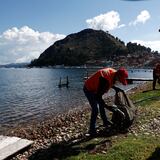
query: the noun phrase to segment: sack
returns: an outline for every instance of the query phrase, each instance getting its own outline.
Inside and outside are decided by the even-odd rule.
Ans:
[[[115,97],[115,104],[118,108],[120,110],[124,113],[125,117],[123,117],[117,112],[113,112],[112,117],[112,119],[111,119],[115,127],[121,129],[125,129],[129,128],[132,124],[135,118],[136,112],[136,108],[132,102],[129,98],[125,93],[125,92],[118,91],[120,92],[116,92]]]

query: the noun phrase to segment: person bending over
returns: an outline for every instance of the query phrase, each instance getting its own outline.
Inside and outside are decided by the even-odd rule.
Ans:
[[[85,81],[83,90],[88,100],[92,110],[91,111],[90,124],[88,133],[90,134],[88,135],[95,135],[96,133],[96,121],[98,113],[98,109],[99,110],[102,121],[103,119],[103,124],[105,127],[109,127],[107,126],[112,124],[111,123],[108,119],[105,112],[105,107],[110,110],[112,111],[112,108],[111,108],[105,104],[105,102],[102,97],[104,94],[108,92],[111,87],[117,91],[119,90],[124,91],[119,88],[114,86],[115,82],[118,81],[124,85],[127,85],[127,81],[126,78],[128,78],[128,72],[125,68],[121,68],[117,70],[116,70],[112,68],[104,68],[97,71],[97,72],[92,75]]]

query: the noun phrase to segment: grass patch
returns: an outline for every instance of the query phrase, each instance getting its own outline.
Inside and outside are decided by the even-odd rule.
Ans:
[[[155,118],[159,116],[160,114],[160,89],[156,89],[158,90],[150,90],[143,92],[135,94],[130,97],[138,109],[138,115],[139,113],[138,121],[141,123],[145,123],[147,120]]]
[[[160,138],[158,139],[151,136],[143,136],[136,137],[132,136],[128,136],[128,137],[118,139],[108,150],[107,152],[106,148],[104,148],[102,149],[104,153],[100,153],[88,151],[84,152],[85,151],[81,151],[79,155],[66,158],[66,160],[108,160],[148,160],[154,157],[154,160],[157,160],[155,159],[160,157],[159,152],[157,152],[157,150],[158,148],[160,152],[160,146],[159,141],[160,143]]]
[[[68,160],[84,160],[82,159],[89,160],[160,160],[160,136],[155,137],[155,136],[151,134],[147,135],[143,134],[143,130],[138,132],[136,136],[130,133],[123,136],[116,136],[110,137],[112,143],[109,147],[104,144],[100,145],[104,147],[100,150],[96,149],[99,147],[100,141],[102,141],[103,140],[99,138],[95,141],[89,141],[85,144],[81,144],[81,149],[79,150],[79,154],[75,156],[71,156],[66,158]],[[142,93],[137,93],[133,95],[130,97],[137,107],[138,109],[138,120],[137,118],[138,123],[136,123],[137,127],[139,127],[145,123],[147,123],[151,120],[160,116],[160,89],[156,90],[149,90]],[[90,150],[86,150],[86,144],[92,146]]]
[[[153,152],[154,154],[155,148],[159,145],[159,141],[157,141],[157,138],[154,138],[150,136],[146,137],[143,136],[139,137],[141,136],[134,138],[136,137],[131,136],[124,139],[121,139],[120,141],[113,145],[113,147],[109,150],[107,155],[106,160],[114,160],[112,159],[121,160],[130,160],[128,159],[137,160],[145,160],[150,157],[152,157]]]
[[[151,105],[153,102],[158,101],[160,100],[160,87],[158,86],[159,87],[155,90],[150,89],[152,84],[150,84],[149,89],[145,91],[131,95],[130,97],[135,104],[136,105],[142,105],[140,106],[145,107]]]

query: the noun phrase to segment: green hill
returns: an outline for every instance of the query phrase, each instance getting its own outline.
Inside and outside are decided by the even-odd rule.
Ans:
[[[107,32],[105,32],[101,30],[86,29],[77,33],[71,34],[69,35],[65,38],[61,40],[57,41],[43,52],[39,57],[38,59],[33,60],[29,66],[31,67],[34,66],[39,66],[37,67],[46,66],[63,65],[67,66],[71,66],[82,65],[89,61],[98,60],[108,60],[115,56],[122,55],[126,55],[127,53],[127,49],[123,41],[120,40],[111,35]]]

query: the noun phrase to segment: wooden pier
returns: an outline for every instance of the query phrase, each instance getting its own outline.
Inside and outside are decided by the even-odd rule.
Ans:
[[[153,81],[153,79],[151,78],[127,78],[128,85],[129,84],[133,84],[133,81]]]
[[[68,89],[69,85],[69,80],[67,75],[66,80],[64,83],[64,79],[62,83],[62,79],[61,76],[59,82],[58,86],[59,88],[63,87],[67,87]]]
[[[127,78],[128,85],[129,84],[133,84],[133,81],[153,81],[153,79],[151,78]],[[88,76],[84,77],[84,80],[87,80],[88,78]]]
[[[23,149],[29,146],[34,142],[26,139],[22,139],[17,137],[12,137],[4,136],[0,135],[0,160],[3,160],[10,157],[18,152]]]

